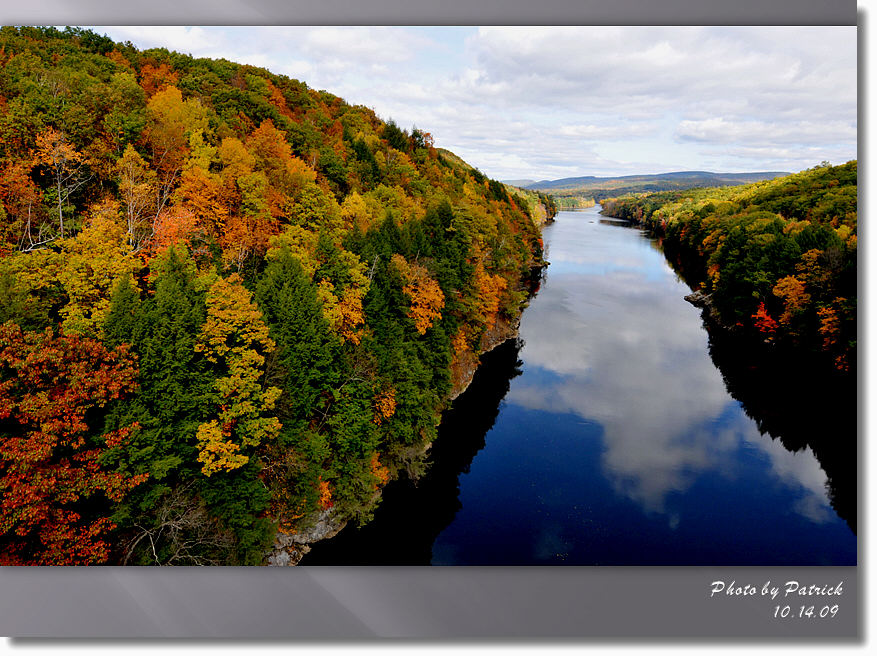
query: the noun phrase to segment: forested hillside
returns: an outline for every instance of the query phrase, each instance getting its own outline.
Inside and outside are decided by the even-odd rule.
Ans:
[[[509,194],[522,199],[526,203],[530,213],[537,225],[541,225],[552,220],[557,213],[559,208],[554,198],[550,195],[540,192],[524,189],[506,184],[506,189]]]
[[[662,238],[663,249],[689,281],[709,295],[708,301],[726,326],[756,335],[761,341],[818,355],[814,361],[826,359],[840,372],[853,372],[856,364],[857,264],[857,161],[838,166],[821,165],[797,174],[740,187],[684,190],[620,198],[603,202],[604,212],[611,216],[636,220]]]
[[[508,195],[514,196],[517,204],[522,207],[526,205],[534,221],[539,225],[554,218],[558,210],[554,197],[548,194],[523,188],[512,183],[506,182],[501,184]],[[452,152],[444,149],[437,149],[441,157],[447,161],[455,164],[473,172],[476,176],[480,174],[476,170]]]
[[[497,323],[513,321],[526,301],[530,274],[543,265],[541,240],[525,200],[457,159],[438,152],[429,133],[379,119],[374,112],[265,69],[118,44],[89,31],[5,27],[0,34],[0,564],[254,564],[263,562],[277,533],[303,531],[321,514],[365,521],[388,480],[404,471],[416,472],[462,369],[483,348],[482,339]]]

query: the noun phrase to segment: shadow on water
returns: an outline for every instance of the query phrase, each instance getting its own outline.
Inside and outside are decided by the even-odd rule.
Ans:
[[[857,442],[856,381],[855,376],[843,376],[809,367],[799,358],[761,348],[746,348],[733,336],[708,324],[710,356],[721,373],[729,394],[742,405],[744,411],[756,424],[760,432],[778,440],[788,451],[797,452],[809,447],[826,474],[829,500],[836,513],[856,532],[857,490]]]
[[[314,545],[311,552],[301,561],[301,565],[429,565],[432,559],[432,547],[437,537],[453,520],[461,505],[459,501],[459,477],[467,472],[475,456],[485,445],[485,437],[497,418],[502,400],[509,391],[511,380],[521,374],[519,354],[522,343],[512,338],[481,357],[481,363],[470,386],[443,415],[438,437],[432,446],[428,472],[415,483],[405,477],[388,485],[383,491],[381,504],[375,512],[373,520],[360,528],[351,524],[332,539]]]

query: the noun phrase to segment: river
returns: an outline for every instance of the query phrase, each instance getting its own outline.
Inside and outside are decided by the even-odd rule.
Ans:
[[[755,381],[777,380],[731,353],[707,333],[698,310],[682,298],[690,291],[668,265],[656,241],[640,230],[600,215],[598,207],[560,213],[543,234],[550,265],[540,290],[523,314],[519,340],[508,342],[486,355],[473,383],[445,415],[431,454],[431,470],[416,484],[406,479],[389,484],[373,521],[362,527],[350,526],[333,539],[316,544],[300,565],[856,565],[855,399],[851,420],[826,407],[822,421],[806,410],[806,419],[778,416]]]

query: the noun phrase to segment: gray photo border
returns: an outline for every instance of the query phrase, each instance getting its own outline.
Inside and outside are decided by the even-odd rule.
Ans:
[[[864,636],[864,585],[858,567],[369,567],[272,568],[24,568],[0,567],[0,635],[14,636],[16,645],[42,643],[44,638],[128,640],[158,638],[216,640],[322,641],[345,642],[387,639],[458,641],[627,641],[814,643],[860,643]],[[542,0],[448,0],[442,2],[383,0],[292,0],[201,0],[185,3],[175,0],[111,5],[100,0],[39,0],[1,9],[3,24],[369,24],[470,25],[478,24],[859,25],[859,141],[864,146],[865,23],[853,0]],[[783,583],[790,580],[834,589],[841,583],[842,595],[788,599],[795,612],[802,603],[839,606],[834,619],[774,619],[774,607],[781,603]],[[713,581],[754,586],[752,596],[710,595]],[[859,367],[859,450],[863,454],[865,366]],[[862,527],[864,465],[859,461],[859,527]],[[776,600],[762,593],[767,582],[781,589]]]

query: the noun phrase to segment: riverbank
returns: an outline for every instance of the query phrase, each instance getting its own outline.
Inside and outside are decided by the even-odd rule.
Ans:
[[[331,539],[318,542],[300,564],[311,566],[743,565],[855,564],[855,535],[833,508],[851,500],[843,453],[831,451],[830,436],[848,430],[841,420],[818,452],[794,441],[806,437],[814,412],[784,413],[787,396],[807,397],[794,384],[772,391],[759,386],[759,369],[732,375],[743,406],[730,395],[724,375],[713,359],[742,361],[734,349],[713,341],[697,310],[682,298],[691,291],[673,272],[652,238],[619,222],[603,221],[595,208],[560,214],[542,235],[552,264],[520,322],[519,336],[485,355],[469,389],[447,410],[429,454],[429,469],[416,483],[405,475],[386,487],[372,521],[360,527],[353,523]],[[763,433],[761,421],[773,430],[788,430],[781,441]]]

